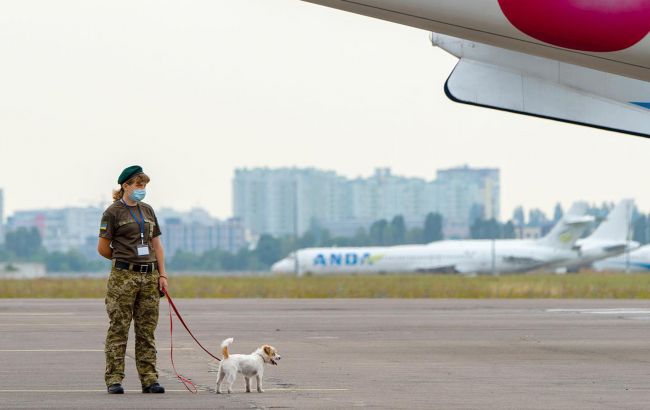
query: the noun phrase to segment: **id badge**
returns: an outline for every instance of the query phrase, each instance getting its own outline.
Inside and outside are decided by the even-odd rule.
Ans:
[[[149,254],[149,249],[148,245],[141,245],[137,246],[137,252],[138,256],[148,256]]]

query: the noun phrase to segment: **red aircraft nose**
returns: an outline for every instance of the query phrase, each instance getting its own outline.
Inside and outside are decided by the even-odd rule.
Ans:
[[[502,10],[508,19],[516,28],[530,36],[547,43],[565,48],[584,51],[601,52],[619,51],[630,47],[642,40],[650,31],[650,0],[498,0]]]

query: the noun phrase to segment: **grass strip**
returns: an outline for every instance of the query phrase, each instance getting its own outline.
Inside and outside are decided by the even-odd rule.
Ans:
[[[581,273],[566,275],[539,274],[468,277],[453,275],[378,275],[298,277],[287,276],[251,277],[172,276],[170,283],[170,292],[174,298],[468,298],[472,299],[491,298],[597,298],[620,299],[650,299],[650,275],[635,274]],[[25,280],[11,279],[0,280],[0,298],[101,298],[105,297],[106,279],[86,278],[73,279],[51,278]]]

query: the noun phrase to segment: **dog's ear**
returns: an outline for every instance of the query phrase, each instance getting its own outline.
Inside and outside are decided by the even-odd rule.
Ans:
[[[269,356],[271,356],[272,350],[271,346],[267,345],[264,345],[263,347],[263,351]]]

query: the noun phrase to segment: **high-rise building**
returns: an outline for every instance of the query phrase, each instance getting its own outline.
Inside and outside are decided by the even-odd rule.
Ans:
[[[258,168],[250,170],[246,169],[237,169],[233,182],[233,199],[234,217],[243,221],[246,227],[257,234],[268,233],[275,235],[291,235],[295,233],[302,234],[313,224],[341,220],[351,216],[351,205],[347,199],[349,194],[345,179],[332,172],[312,169],[283,168],[279,169]]]
[[[382,219],[389,220],[397,215],[403,215],[407,226],[421,225],[429,212],[436,211],[436,193],[430,183],[420,178],[407,178],[393,175],[389,168],[377,168],[373,176],[366,178],[359,178],[349,181],[352,209],[348,221],[337,221],[336,228],[332,230],[334,234],[351,234],[352,229],[346,232],[341,228],[346,224],[341,222],[346,222],[351,227],[368,227],[372,222]]]
[[[5,229],[4,210],[4,193],[3,189],[0,188],[0,244],[3,244],[5,239]]]
[[[198,255],[213,250],[220,250],[235,253],[248,245],[250,239],[244,226],[238,218],[232,218],[222,221],[211,217],[203,210],[195,209],[188,213],[176,212],[165,208],[158,216],[163,234],[162,238],[166,253],[172,258],[179,251]]]
[[[157,215],[163,235],[162,240],[167,254],[171,257],[178,251],[200,254],[213,249],[235,252],[248,245],[250,238],[241,221],[235,218],[222,221],[212,217],[205,210],[197,208],[187,212],[179,212],[163,207]],[[22,228],[38,230],[44,247],[50,252],[57,251],[65,252],[75,250],[82,252],[86,257],[93,258],[98,257],[96,249],[100,223],[103,207],[76,207],[70,208],[17,211],[9,219],[8,230],[15,230]]]
[[[477,219],[491,219],[500,220],[500,169],[476,169],[465,166],[437,171],[436,187],[439,193],[437,210],[444,216],[445,236],[452,237],[466,237],[469,233],[469,226]]]
[[[74,249],[81,249],[87,246],[91,236],[95,241],[95,245],[103,209],[99,207],[73,207],[57,209],[26,210],[15,212],[8,220],[7,231],[12,231],[21,228],[36,228],[41,236],[43,246],[49,251],[59,251],[64,252]]]
[[[276,236],[302,234],[314,224],[327,228],[335,235],[353,235],[358,228],[367,227],[373,222],[380,219],[390,219],[397,215],[403,215],[407,226],[420,226],[429,212],[440,212],[445,220],[445,235],[453,237],[466,237],[469,233],[469,228],[476,218],[499,219],[500,203],[499,170],[461,167],[438,171],[438,180],[428,181],[421,178],[409,178],[393,175],[389,168],[378,168],[370,178],[347,179],[332,172],[313,169],[282,168],[276,169],[261,168],[236,170],[233,182],[233,201],[234,215],[242,220],[246,227],[256,234],[270,233]]]

